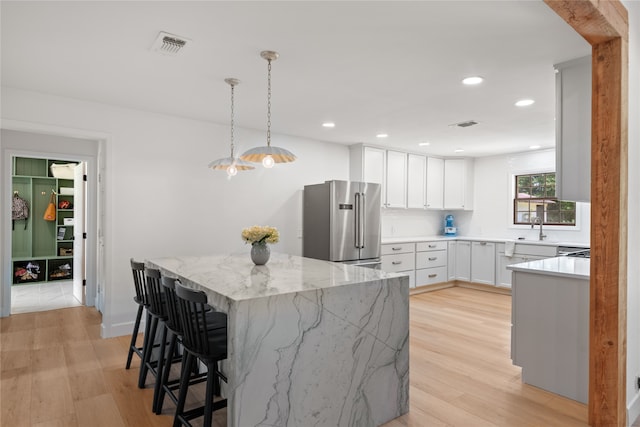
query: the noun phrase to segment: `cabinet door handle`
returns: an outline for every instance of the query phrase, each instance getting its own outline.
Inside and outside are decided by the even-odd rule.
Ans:
[[[487,242],[480,242],[480,245],[484,245],[483,246],[487,245]]]
[[[393,260],[392,265],[398,265],[402,264],[402,261],[394,261]]]
[[[433,261],[437,260],[437,257],[429,257],[428,259],[429,261]]]
[[[402,250],[402,247],[392,247],[393,252],[394,251],[397,251]]]
[[[430,248],[436,248],[437,246],[438,245],[430,244],[427,246]]]
[[[431,278],[437,277],[437,274],[429,274],[428,277]]]

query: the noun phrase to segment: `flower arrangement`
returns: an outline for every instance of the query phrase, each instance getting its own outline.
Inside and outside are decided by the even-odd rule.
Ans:
[[[242,238],[246,243],[250,243],[254,245],[270,243],[277,243],[279,240],[279,233],[277,228],[269,226],[260,226],[254,225],[254,226],[242,229]]]

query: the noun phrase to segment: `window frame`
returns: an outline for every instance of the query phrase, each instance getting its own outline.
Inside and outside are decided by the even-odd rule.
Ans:
[[[531,223],[519,223],[515,222],[516,216],[516,177],[524,175],[538,175],[543,174],[556,173],[555,168],[537,168],[513,170],[509,171],[510,178],[508,183],[509,189],[509,211],[507,220],[509,229],[520,229],[522,230],[531,228]],[[580,231],[582,227],[582,217],[583,203],[577,202],[573,202],[575,205],[575,224],[571,225],[565,223],[561,224],[553,223],[550,224],[544,223],[543,227],[549,227],[553,230],[560,231]]]

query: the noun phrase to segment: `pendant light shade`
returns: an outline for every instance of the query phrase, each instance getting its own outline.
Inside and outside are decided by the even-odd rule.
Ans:
[[[279,57],[278,53],[274,51],[262,51],[260,56],[268,62],[268,91],[267,114],[267,145],[253,148],[241,155],[240,159],[250,162],[262,163],[264,167],[269,168],[273,167],[275,163],[288,163],[296,160],[296,156],[286,149],[279,147],[271,146],[271,135],[270,131],[271,123],[271,63]]]
[[[209,163],[208,167],[217,170],[225,170],[229,178],[236,175],[238,170],[250,170],[255,168],[251,163],[234,157],[234,89],[237,84],[239,84],[239,80],[232,78],[228,78],[224,81],[231,86],[231,119],[230,156],[228,157],[216,160]]]

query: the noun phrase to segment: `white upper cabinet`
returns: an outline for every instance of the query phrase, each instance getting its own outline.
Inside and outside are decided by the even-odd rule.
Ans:
[[[430,209],[437,210],[473,210],[473,159],[445,159],[428,157],[423,155],[357,144],[350,146],[350,180],[381,184],[381,207],[393,208]]]
[[[444,159],[429,157],[427,160],[426,196],[426,209],[443,209],[444,205]]]
[[[587,56],[570,61],[555,65],[556,73],[556,196],[561,200],[590,202],[591,160],[591,95],[592,72],[591,56]]]
[[[444,209],[449,210],[473,210],[473,159],[444,159]]]
[[[364,182],[368,182],[382,184],[382,194],[384,194],[385,185],[385,167],[386,163],[385,154],[385,150],[369,147],[364,147],[364,164],[362,180]]]
[[[391,151],[387,151],[386,188],[386,207],[393,208],[407,208],[407,154],[403,152]]]
[[[350,178],[352,181],[376,183],[381,184],[381,203],[383,207],[386,202],[385,198],[386,192],[386,179],[385,175],[386,165],[386,150],[379,148],[364,146],[360,144],[350,146]]]
[[[423,209],[427,207],[426,194],[427,159],[425,156],[413,154],[408,154],[407,161],[407,208],[414,208]]]

